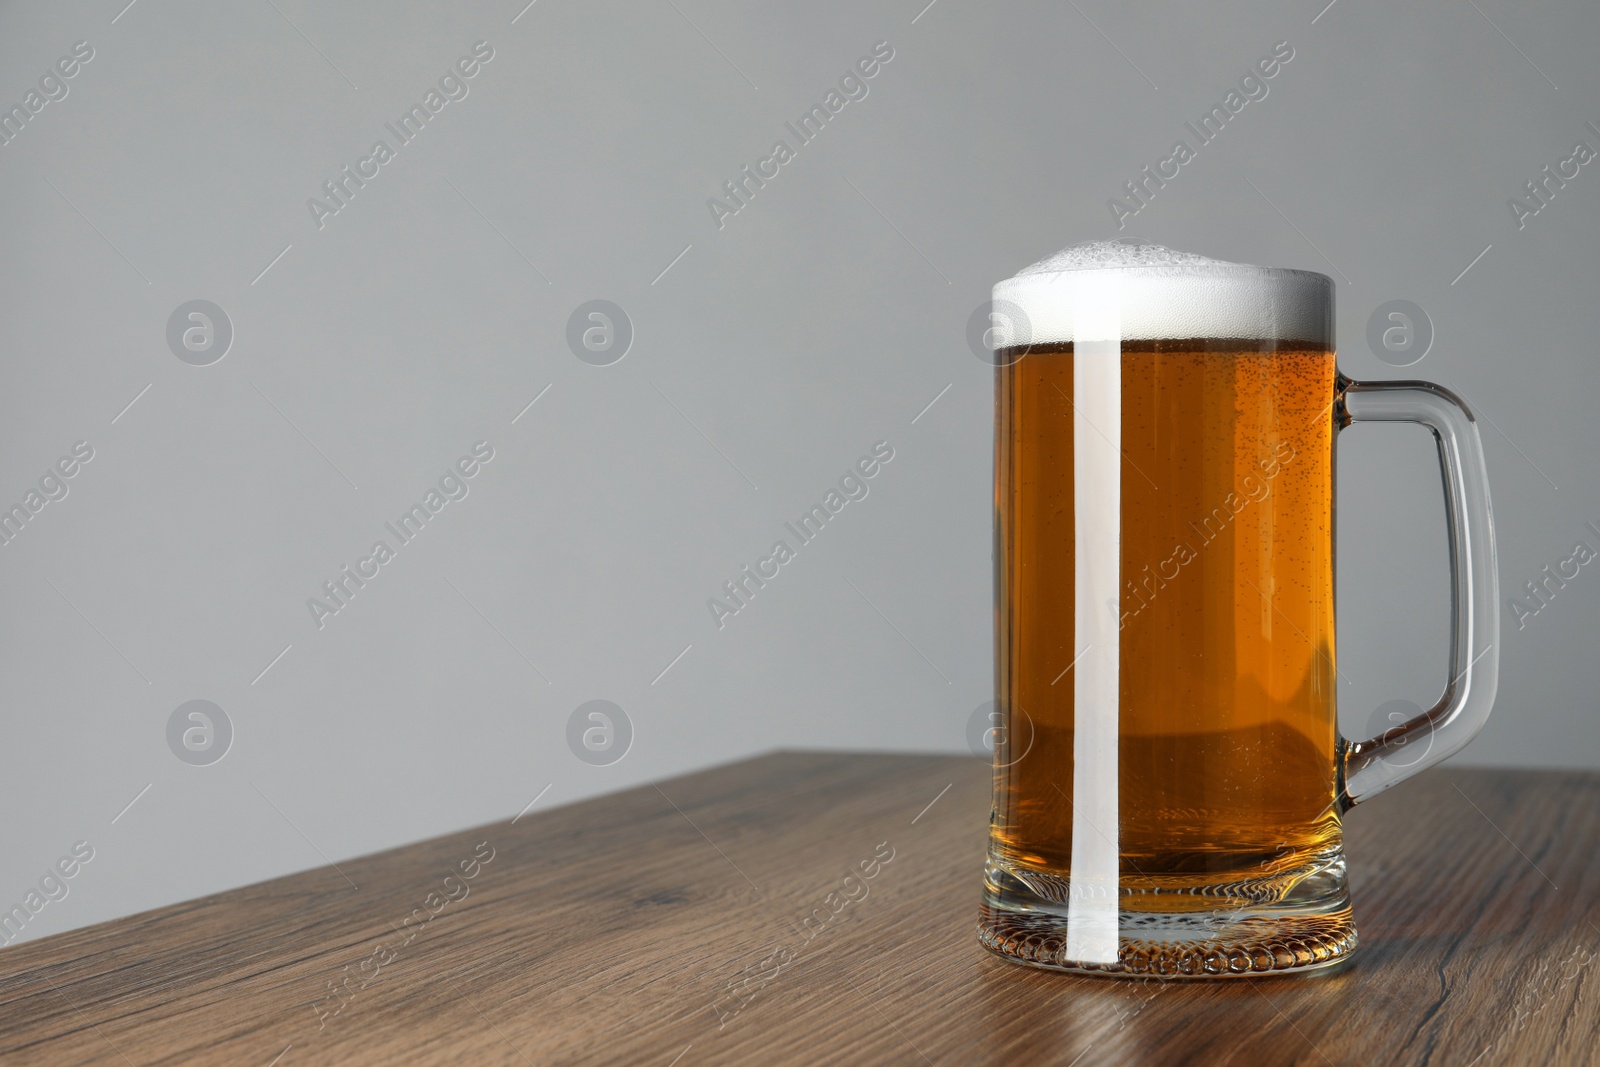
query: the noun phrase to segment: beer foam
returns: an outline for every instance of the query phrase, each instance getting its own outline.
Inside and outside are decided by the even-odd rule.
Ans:
[[[1047,343],[1166,339],[1290,339],[1333,347],[1333,281],[1315,272],[1233,263],[1168,248],[1134,238],[1082,242],[1059,251],[993,286],[995,348]]]

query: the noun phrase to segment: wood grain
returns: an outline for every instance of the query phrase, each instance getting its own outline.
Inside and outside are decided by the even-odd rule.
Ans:
[[[7,1064],[352,1064],[925,1064],[1054,1063],[1413,1064],[1594,1063],[1600,1027],[1600,774],[1435,769],[1350,813],[1347,836],[1361,946],[1350,968],[1326,977],[1181,984],[1073,977],[1016,967],[980,950],[974,932],[990,785],[987,767],[972,758],[793,753],[769,756],[401,848],[312,871],[9,948],[0,953],[0,1060]],[[491,851],[468,879],[458,865]]]

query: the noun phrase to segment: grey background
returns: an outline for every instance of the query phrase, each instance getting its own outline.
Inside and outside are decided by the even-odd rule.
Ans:
[[[5,680],[0,903],[17,901],[75,840],[97,854],[25,931],[37,936],[425,837],[783,746],[963,751],[970,712],[991,695],[990,371],[967,351],[965,324],[992,282],[1070,241],[1115,233],[1106,202],[1281,40],[1296,56],[1124,231],[1221,258],[1321,270],[1339,280],[1341,365],[1352,377],[1433,379],[1465,393],[1482,411],[1507,596],[1600,522],[1596,166],[1586,168],[1519,233],[1506,202],[1600,120],[1592,4],[1472,2],[1152,5],[939,2],[744,4],[716,0],[364,3],[113,1],[0,5],[0,103],[13,104],[79,39],[96,56],[0,155],[0,497],[8,506],[80,438],[96,456],[0,555],[0,674]],[[1353,734],[1388,700],[1429,703],[1445,681],[1444,531],[1435,460],[1424,433],[1363,426],[1340,443],[1341,716]],[[1499,706],[1463,762],[1600,767],[1595,717],[1600,578],[1587,568],[1521,631],[1506,608]],[[705,604],[881,438],[897,452],[869,489],[720,632]],[[482,438],[496,450],[469,490],[319,631],[305,603]],[[882,39],[896,52],[857,100],[720,231],[705,204]],[[321,231],[305,204],[481,38],[496,58]],[[1434,321],[1432,352],[1406,371],[1385,365],[1364,344],[1368,314],[1389,299],[1415,300]],[[232,318],[232,351],[210,367],[181,363],[166,346],[167,316],[190,299],[214,300]],[[626,359],[596,368],[567,349],[567,316],[594,298],[622,305],[636,330]],[[568,716],[591,699],[613,700],[632,720],[632,750],[610,766],[581,762],[566,746]],[[167,748],[168,716],[195,698],[223,707],[235,733],[225,759],[194,767]]]

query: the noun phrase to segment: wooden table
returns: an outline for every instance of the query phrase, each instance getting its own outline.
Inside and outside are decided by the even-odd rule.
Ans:
[[[537,1064],[975,1064],[988,1063],[1407,1064],[1594,1063],[1600,1060],[1600,774],[1435,769],[1350,814],[1347,839],[1362,946],[1352,967],[1331,976],[1181,984],[1073,977],[1017,967],[979,949],[974,931],[989,793],[988,767],[969,758],[784,752],[485,827],[21,945],[0,952],[0,1062],[7,1064]]]

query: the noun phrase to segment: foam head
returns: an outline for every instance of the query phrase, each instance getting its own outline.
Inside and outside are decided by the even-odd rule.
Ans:
[[[1062,250],[993,287],[995,329],[992,333],[995,348],[1044,343],[1166,339],[1296,340],[1333,348],[1333,281],[1313,272],[1230,263],[1129,238],[1085,242]]]

